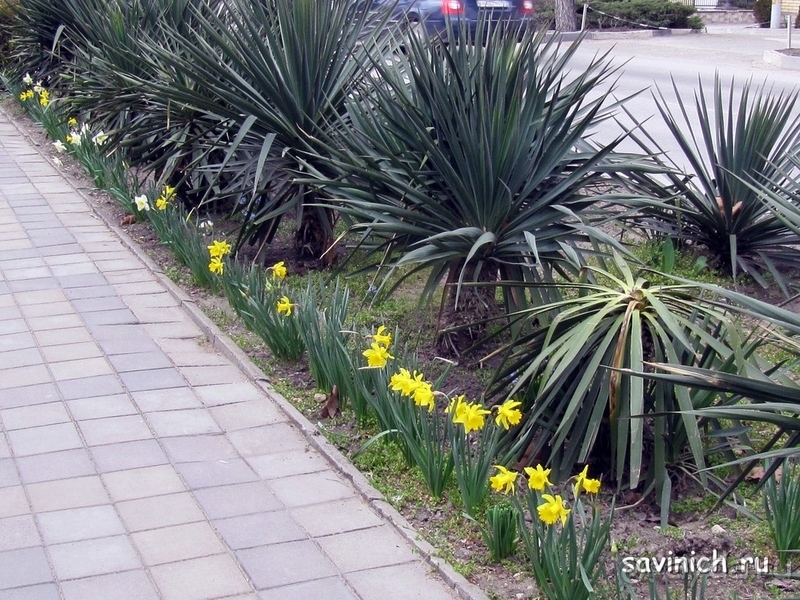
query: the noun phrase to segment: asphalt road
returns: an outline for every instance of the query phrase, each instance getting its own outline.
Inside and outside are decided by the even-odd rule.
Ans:
[[[763,57],[764,51],[787,48],[787,30],[773,30],[741,26],[710,26],[706,32],[642,38],[622,35],[614,39],[587,39],[582,41],[571,64],[577,69],[584,68],[595,56],[607,52],[611,63],[619,67],[618,76],[614,82],[614,97],[621,98],[636,95],[625,102],[625,106],[656,140],[678,165],[685,166],[685,162],[654,104],[653,94],[661,91],[670,109],[674,112],[679,110],[673,83],[679,96],[694,110],[694,96],[698,89],[698,81],[702,81],[707,96],[712,89],[715,76],[720,76],[726,90],[733,87],[735,100],[742,87],[750,81],[753,86],[766,85],[774,94],[789,93],[800,88],[800,71],[781,70],[765,63]],[[605,124],[596,132],[595,140],[608,141],[619,135],[621,129],[610,122]],[[800,29],[794,32],[793,47],[800,47]],[[631,143],[625,143],[620,149],[632,151],[636,147]],[[692,114],[693,129],[697,122],[696,115]],[[800,118],[800,105],[794,110]],[[632,123],[623,117],[623,122]]]

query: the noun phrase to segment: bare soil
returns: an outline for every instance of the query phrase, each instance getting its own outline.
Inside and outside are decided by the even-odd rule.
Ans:
[[[630,557],[633,564],[644,568],[644,557],[712,559],[718,556],[727,558],[726,571],[711,575],[705,598],[715,600],[731,598],[734,591],[741,600],[795,597],[800,593],[800,584],[786,577],[778,577],[777,558],[768,537],[765,526],[726,507],[709,514],[704,511],[711,505],[698,490],[686,482],[676,481],[672,506],[683,505],[670,519],[670,527],[665,531],[660,528],[659,507],[652,501],[629,494],[618,498],[612,535],[621,557]],[[413,498],[393,490],[391,481],[378,482],[379,475],[367,472],[377,486],[426,539],[441,551],[442,555],[492,599],[534,599],[539,597],[522,549],[501,564],[492,564],[478,525],[462,517],[458,506],[447,498],[436,500],[418,492]],[[134,223],[123,228],[166,273],[170,274],[199,305],[209,312],[230,338],[249,340],[244,349],[273,381],[295,392],[299,406],[312,422],[320,421],[320,406],[312,401],[314,384],[306,366],[284,364],[272,358],[268,349],[245,330],[240,322],[233,317],[224,300],[194,286],[168,249],[161,245],[151,229],[145,223]],[[63,158],[62,173],[87,192],[97,209],[113,222],[120,224],[125,216],[117,204],[106,194],[93,189],[76,164]],[[346,455],[350,455],[364,443],[364,433],[347,416],[325,421],[324,426],[330,437]],[[483,389],[481,365],[473,362],[463,369],[455,369],[446,385],[475,397]],[[292,239],[288,237],[268,248],[265,263],[286,260],[292,272],[302,272],[312,267],[308,263],[292,261]],[[32,141],[47,155],[51,155],[49,142],[39,127],[17,112],[15,117]],[[614,565],[609,554],[606,566],[608,589],[599,592],[599,598],[612,598]],[[648,574],[642,573],[633,578],[638,597],[647,599]],[[669,575],[671,592],[676,592],[683,588],[683,575]],[[740,566],[740,560],[757,559],[744,574]],[[749,508],[758,512],[761,500],[757,497],[748,503]],[[435,348],[421,348],[430,358],[436,354]],[[610,506],[611,496],[601,498],[601,505]],[[761,568],[769,573],[756,573],[756,566]],[[7,102],[6,110],[15,111]]]

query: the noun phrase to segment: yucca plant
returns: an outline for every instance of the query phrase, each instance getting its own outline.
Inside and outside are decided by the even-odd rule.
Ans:
[[[315,159],[324,161],[337,172],[335,178],[311,168],[353,223],[353,230],[365,233],[362,247],[370,250],[375,266],[385,267],[384,292],[421,272],[427,277],[422,299],[429,299],[443,282],[447,285],[444,301],[450,310],[470,310],[471,316],[493,313],[494,291],[464,285],[474,281],[525,281],[534,265],[544,263],[561,254],[563,246],[603,234],[584,223],[580,218],[601,201],[622,198],[593,194],[592,185],[645,165],[639,157],[615,154],[617,140],[600,149],[585,141],[590,131],[612,113],[608,92],[596,92],[615,75],[607,56],[596,57],[584,70],[568,72],[570,62],[579,42],[564,47],[541,31],[517,31],[479,22],[477,38],[487,38],[485,45],[470,45],[466,28],[448,34],[453,43],[443,45],[414,35],[408,40],[406,53],[388,61],[378,55],[369,66],[376,83],[349,103],[348,112],[352,127]],[[507,310],[527,306],[522,288],[508,286],[504,288]]]
[[[788,283],[786,273],[800,266],[800,237],[797,231],[787,227],[759,197],[762,189],[771,190],[780,189],[784,179],[787,156],[795,152],[800,139],[800,119],[793,112],[797,94],[793,92],[777,93],[765,85],[754,87],[750,82],[740,86],[734,80],[726,87],[718,75],[710,91],[700,81],[693,101],[684,99],[673,82],[678,111],[670,109],[671,101],[660,91],[656,97],[657,107],[695,176],[688,176],[675,172],[659,178],[643,177],[639,180],[650,193],[671,200],[672,208],[645,207],[643,224],[656,232],[670,236],[679,244],[692,246],[707,254],[711,265],[737,278],[743,272],[767,288],[769,277],[787,293]],[[653,139],[644,134],[638,139],[648,151],[661,150]],[[674,165],[680,160],[675,157],[670,161]]]
[[[296,248],[300,255],[321,259],[332,239],[333,215],[328,205],[319,206],[320,193],[294,181],[299,171],[306,170],[299,158],[318,164],[309,154],[345,116],[345,104],[371,76],[363,67],[368,53],[381,40],[388,13],[369,2],[356,4],[346,0],[322,3],[311,0],[275,0],[268,2],[222,0],[216,11],[204,11],[195,7],[191,9],[194,25],[190,32],[170,31],[166,42],[142,40],[141,53],[173,75],[167,80],[144,82],[141,92],[148,105],[165,115],[179,107],[223,124],[226,135],[204,141],[221,149],[217,165],[225,174],[214,187],[214,196],[245,200],[236,208],[243,216],[237,247],[246,242],[261,243],[270,241],[281,218],[288,214],[297,216]],[[141,135],[158,135],[157,127]]]
[[[650,285],[644,272],[636,273],[618,253],[606,266],[585,267],[586,282],[540,284],[552,296],[560,292],[562,298],[515,315],[529,323],[531,330],[494,352],[504,358],[490,392],[512,395],[522,391],[526,403],[520,433],[506,440],[534,457],[540,452],[548,452],[556,477],[564,478],[578,462],[584,463],[592,456],[604,455],[612,478],[635,489],[644,479],[646,490],[655,490],[663,506],[669,507],[670,482],[667,469],[688,461],[687,471],[707,486],[706,455],[701,427],[691,411],[714,402],[714,394],[690,393],[686,388],[645,384],[641,379],[612,369],[630,369],[641,373],[647,360],[712,367],[737,372],[746,368],[758,345],[737,327],[731,312],[692,282]]]

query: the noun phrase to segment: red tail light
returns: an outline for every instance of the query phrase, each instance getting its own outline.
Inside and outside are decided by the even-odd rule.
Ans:
[[[442,0],[442,7],[441,12],[445,15],[456,15],[463,14],[465,8],[463,2],[460,0]]]
[[[533,0],[523,0],[522,5],[522,13],[530,15],[534,13],[534,4]]]

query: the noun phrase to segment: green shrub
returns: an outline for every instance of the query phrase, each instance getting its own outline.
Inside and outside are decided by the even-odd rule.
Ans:
[[[630,28],[697,28],[702,27],[702,21],[696,18],[692,18],[696,11],[695,7],[689,6],[666,0],[611,0],[600,2],[591,2],[591,9],[588,14],[588,27],[599,29]]]
[[[758,24],[762,27],[767,27],[771,21],[772,0],[755,0],[753,7],[753,15],[756,22]]]

